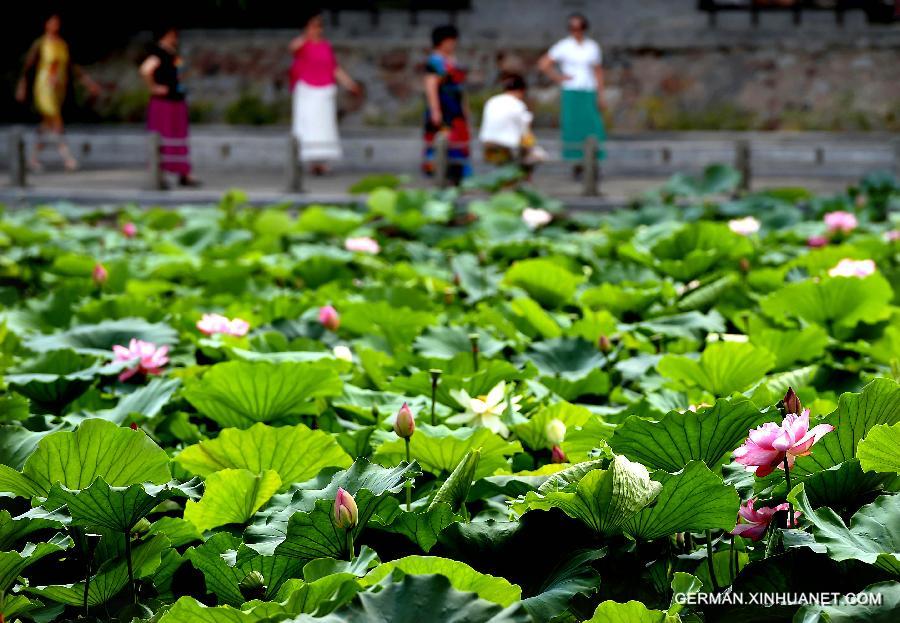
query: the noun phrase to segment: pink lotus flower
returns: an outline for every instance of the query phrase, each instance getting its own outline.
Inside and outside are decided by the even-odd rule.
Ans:
[[[528,228],[532,230],[535,230],[550,223],[553,218],[552,214],[547,210],[535,208],[525,208],[522,213],[522,219]]]
[[[737,219],[733,219],[728,222],[729,229],[733,232],[740,235],[746,236],[757,233],[760,229],[760,222],[752,216],[749,216]]]
[[[848,233],[853,230],[858,226],[858,222],[856,216],[852,213],[844,211],[837,211],[828,213],[824,217],[824,222],[829,232],[835,232]]]
[[[891,230],[885,233],[885,237],[886,241],[891,242],[895,242],[900,241],[900,230]]]
[[[107,282],[109,275],[108,271],[101,263],[97,263],[94,267],[92,273],[92,279],[96,285],[101,286]]]
[[[239,318],[230,319],[220,314],[213,313],[209,314],[204,314],[200,320],[196,323],[198,330],[207,335],[222,334],[230,335],[240,337],[246,335],[249,329],[249,322]]]
[[[811,236],[807,241],[807,246],[811,248],[820,248],[826,246],[828,243],[828,239],[824,236]]]
[[[341,487],[339,487],[336,495],[333,512],[334,523],[338,528],[347,529],[355,527],[358,522],[358,508],[353,496]]]
[[[340,317],[336,309],[332,305],[327,305],[319,308],[319,322],[327,329],[331,331],[337,331],[340,325]]]
[[[564,452],[559,445],[554,445],[551,451],[551,462],[556,464],[569,462]]]
[[[346,239],[344,245],[346,250],[354,252],[368,253],[374,255],[378,254],[380,251],[380,247],[377,241],[369,237],[356,237]]]
[[[137,359],[137,365],[119,374],[119,381],[124,381],[139,373],[147,375],[154,375],[162,373],[162,367],[168,363],[168,346],[157,347],[155,344],[132,338],[129,343],[128,348],[120,345],[113,345],[113,351],[117,362],[131,362]]]
[[[749,436],[743,445],[735,450],[733,454],[736,462],[755,470],[756,476],[764,477],[773,472],[776,468],[783,469],[785,459],[789,467],[793,467],[796,457],[808,455],[813,444],[835,428],[828,424],[820,424],[809,430],[809,409],[804,409],[800,415],[788,414],[780,426],[774,422],[768,422],[749,432]]]
[[[877,268],[873,260],[869,259],[863,260],[855,260],[846,258],[841,260],[832,268],[828,272],[829,276],[834,277],[846,277],[865,278],[875,273]]]
[[[789,503],[782,503],[775,507],[762,507],[754,509],[756,499],[752,498],[740,507],[738,514],[738,522],[742,517],[746,523],[738,523],[730,534],[744,537],[757,541],[763,537],[776,512],[789,510]],[[797,518],[802,514],[796,510],[791,524],[796,525]]]
[[[121,226],[121,232],[128,238],[134,238],[137,233],[137,228],[135,224],[131,222],[127,222]]]

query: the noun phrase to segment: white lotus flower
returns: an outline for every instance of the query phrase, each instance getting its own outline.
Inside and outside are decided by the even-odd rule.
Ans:
[[[746,236],[757,233],[760,229],[760,222],[755,218],[751,216],[737,219],[733,219],[728,222],[728,225],[732,232],[737,234]]]
[[[465,390],[452,390],[450,394],[458,404],[466,409],[465,413],[452,416],[445,421],[449,423],[467,425],[477,427],[484,427],[504,437],[508,436],[510,432],[508,427],[504,424],[501,418],[508,408],[517,413],[520,409],[519,403],[522,396],[513,396],[510,401],[505,399],[506,387],[505,381],[501,381],[488,392],[488,394],[472,398]]]
[[[551,213],[543,209],[529,208],[525,208],[522,213],[522,219],[530,230],[534,230],[550,223],[553,217]]]
[[[380,251],[380,247],[377,241],[369,237],[357,237],[353,238],[349,238],[345,240],[345,249],[354,252],[366,253],[374,255],[378,254]]]
[[[344,345],[338,345],[333,348],[332,354],[335,358],[346,361],[351,362],[353,361],[353,354],[350,348]]]
[[[869,259],[861,260],[856,260],[844,258],[835,266],[828,271],[829,276],[834,277],[851,277],[862,278],[867,277],[876,272],[876,266],[873,260]]]

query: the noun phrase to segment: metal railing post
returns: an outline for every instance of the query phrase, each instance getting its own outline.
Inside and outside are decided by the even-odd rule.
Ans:
[[[433,141],[434,157],[434,173],[435,183],[438,188],[443,188],[447,187],[449,168],[449,143],[447,134],[444,132],[438,132]]]
[[[302,147],[300,139],[292,134],[287,143],[286,165],[285,174],[286,188],[288,192],[297,193],[303,192],[303,171],[300,153]]]
[[[734,167],[740,174],[739,190],[744,191],[749,191],[752,183],[752,155],[750,143],[747,139],[742,139],[735,142],[735,156]]]
[[[148,170],[149,188],[153,190],[163,190],[165,187],[165,182],[162,167],[161,140],[160,134],[156,132],[150,132],[148,138]]]
[[[584,140],[583,155],[583,196],[598,196],[599,165],[597,156],[598,154],[599,144],[597,138],[593,136],[589,136]]]
[[[16,126],[10,129],[9,140],[10,183],[12,187],[25,188],[27,183],[26,176],[27,169],[26,162],[25,143],[23,133],[20,127]]]

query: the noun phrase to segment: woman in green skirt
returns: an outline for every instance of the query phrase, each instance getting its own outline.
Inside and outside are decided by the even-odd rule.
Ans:
[[[576,178],[582,173],[583,145],[586,138],[594,136],[598,143],[597,159],[601,160],[606,156],[602,146],[606,134],[601,109],[605,108],[603,89],[602,51],[596,41],[587,37],[588,21],[582,14],[571,14],[568,19],[568,28],[570,35],[554,44],[539,62],[539,68],[551,79],[562,87],[561,100],[561,124],[562,156],[565,161],[575,162],[574,173]]]

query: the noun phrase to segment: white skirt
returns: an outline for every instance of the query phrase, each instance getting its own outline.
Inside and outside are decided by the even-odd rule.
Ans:
[[[312,86],[298,81],[293,90],[293,134],[300,140],[300,157],[302,161],[336,160],[341,158],[342,152],[338,133],[336,101],[337,88],[334,84],[322,87]]]

